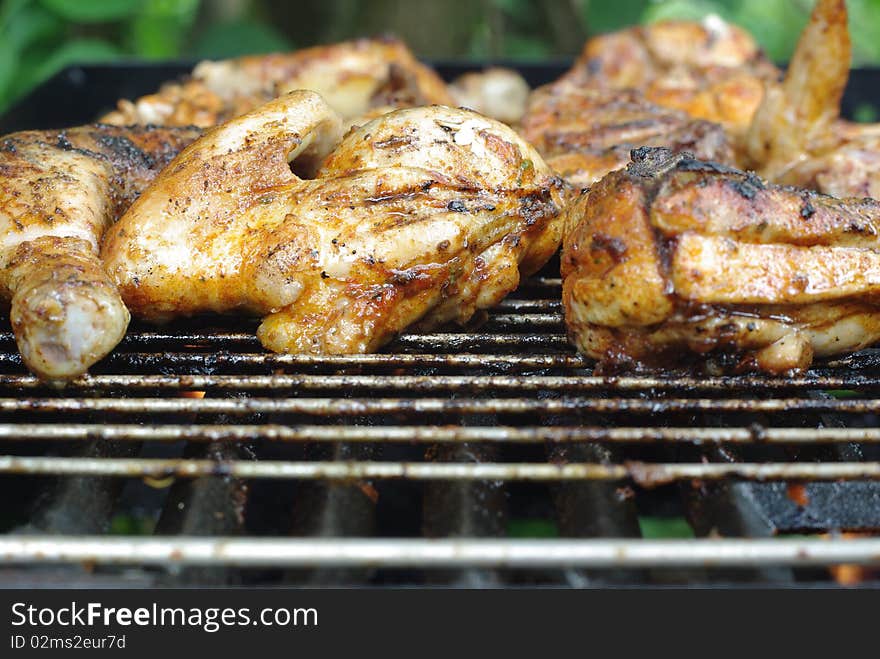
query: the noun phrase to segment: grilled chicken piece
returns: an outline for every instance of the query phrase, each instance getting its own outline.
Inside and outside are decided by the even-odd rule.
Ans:
[[[278,352],[347,353],[374,351],[408,326],[429,327],[452,320],[465,323],[477,310],[493,306],[554,254],[561,239],[561,183],[532,148],[506,126],[471,112],[438,106],[400,110],[380,117],[352,132],[326,158],[313,179],[300,179],[287,163],[293,158],[296,171],[311,171],[317,158],[327,155],[338,138],[340,120],[317,94],[300,90],[211,131],[178,156],[107,235],[101,255],[133,314],[155,320],[204,311],[244,311],[265,316],[257,334],[265,347]]]
[[[517,71],[500,67],[491,67],[482,71],[465,73],[454,80],[449,86],[449,90],[453,97],[456,105],[468,108],[490,117],[511,125],[517,124],[524,115],[528,98],[531,90],[525,79]]]
[[[19,350],[27,367],[40,377],[53,381],[78,377],[113,348],[123,336],[130,316],[98,258],[99,244],[105,229],[125,210],[167,162],[200,133],[197,129],[128,128],[94,125],[58,131],[31,131],[12,134],[0,139],[0,228],[3,238],[0,248],[0,295],[5,302],[11,302],[10,319]]]
[[[577,188],[587,187],[611,171],[624,167],[629,161],[630,150],[642,146],[665,146],[676,151],[689,151],[702,159],[733,163],[734,151],[722,127],[707,121],[692,119],[685,113],[660,107],[647,101],[636,90],[613,90],[585,87],[565,79],[536,90],[530,97],[528,109],[523,119],[521,131],[524,137],[533,144],[552,167]]]
[[[835,196],[861,196],[880,198],[880,125],[855,124],[840,119],[840,108],[849,73],[851,45],[845,0],[819,0],[800,39],[783,82],[769,87],[748,134],[748,164],[766,177],[776,182],[810,188]]]
[[[763,96],[765,83],[777,80],[780,72],[762,53],[753,39],[746,31],[725,22],[716,16],[711,16],[701,22],[667,21],[628,29],[595,37],[587,42],[580,56],[565,78],[578,85],[611,89],[637,89],[652,103],[685,112],[692,117],[719,123],[737,140],[744,135]]]
[[[810,191],[768,184],[754,175],[657,148],[634,151],[632,165],[608,175],[567,209],[569,231],[562,252],[563,300],[569,336],[579,350],[608,364],[667,365],[687,361],[687,355],[722,354],[736,359],[738,368],[780,373],[807,368],[815,357],[855,351],[880,339],[880,240],[880,202],[869,199],[837,199]]]
[[[375,108],[394,108],[433,104],[452,104],[452,99],[444,83],[434,71],[420,63],[402,42],[388,38],[358,40],[296,51],[292,53],[251,56],[221,61],[205,61],[198,64],[188,80],[164,85],[157,93],[132,101],[120,100],[117,110],[105,116],[102,121],[113,124],[149,123],[175,126],[190,125],[210,127],[250,111],[287,92],[299,89],[315,90],[345,119],[357,118]]]

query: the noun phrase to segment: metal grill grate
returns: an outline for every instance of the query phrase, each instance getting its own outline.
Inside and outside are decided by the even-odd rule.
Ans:
[[[792,379],[760,376],[700,377],[685,374],[602,376],[569,347],[562,332],[558,278],[538,277],[524,284],[474,331],[402,336],[382,354],[345,356],[270,355],[259,351],[250,322],[204,317],[158,330],[137,326],[95,373],[63,390],[52,389],[23,373],[10,334],[0,334],[0,443],[0,484],[6,501],[19,500],[0,547],[6,580],[81,580],[83,569],[100,579],[174,583],[545,583],[631,583],[756,578],[787,582],[830,578],[830,564],[880,564],[880,538],[843,536],[842,531],[875,532],[879,474],[875,355],[871,350]],[[660,540],[640,537],[639,517],[684,516],[700,538]],[[119,537],[120,520],[138,520],[144,535]],[[529,523],[549,537],[529,538]],[[60,573],[47,569],[50,562],[71,566]]]

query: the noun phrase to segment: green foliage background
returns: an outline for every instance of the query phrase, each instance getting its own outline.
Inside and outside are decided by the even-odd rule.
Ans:
[[[713,12],[750,30],[774,60],[783,61],[789,56],[812,5],[812,0],[550,0],[543,2],[527,0],[297,0],[0,0],[0,112],[29,89],[69,64],[118,60],[127,58],[155,60],[181,58],[225,57],[246,53],[288,49],[364,35],[391,32],[405,38],[420,56],[432,58],[506,58],[526,60],[564,58],[576,53],[587,36],[632,24],[667,18],[698,18]],[[849,7],[855,48],[854,65],[880,64],[880,0],[849,0]]]

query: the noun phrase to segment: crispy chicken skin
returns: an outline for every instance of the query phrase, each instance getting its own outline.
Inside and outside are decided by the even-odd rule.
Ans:
[[[623,167],[629,162],[630,150],[642,146],[664,146],[677,151],[688,151],[702,159],[732,163],[734,154],[730,141],[721,126],[707,121],[693,119],[683,112],[660,107],[647,101],[637,90],[610,90],[579,85],[568,80],[562,80],[538,89],[531,95],[521,129],[523,136],[532,143],[552,167],[577,188],[587,187],[610,172]]]
[[[850,196],[880,197],[880,125],[856,124],[840,119],[840,108],[849,73],[851,46],[845,0],[819,0],[800,39],[783,82],[769,87],[748,134],[748,165],[773,181],[810,188],[839,197]]]
[[[604,178],[566,210],[568,227],[562,254],[563,300],[569,336],[580,351],[609,365],[667,366],[712,353],[734,360],[738,368],[780,373],[808,368],[815,355],[820,357],[857,350],[880,339],[880,241],[880,202],[869,199],[837,199],[807,190],[771,185],[756,176],[661,149],[643,149],[633,152],[633,164]]]
[[[198,64],[189,79],[164,85],[157,93],[132,101],[120,100],[117,110],[103,117],[102,121],[113,124],[150,123],[177,126],[184,125],[213,126],[250,111],[282,94],[301,88],[319,92],[331,107],[346,120],[357,118],[375,108],[394,108],[433,104],[452,104],[452,99],[444,83],[434,71],[419,62],[402,41],[388,38],[358,40],[300,50],[294,52],[244,57],[221,61],[205,61]]]
[[[494,305],[554,254],[561,240],[561,183],[534,150],[506,126],[471,112],[437,106],[401,110],[384,115],[349,133],[333,152],[341,121],[316,94],[300,90],[207,133],[174,160],[107,235],[101,255],[133,314],[156,320],[203,311],[245,310],[265,317],[257,333],[264,346],[278,352],[345,353],[374,351],[408,326],[428,327],[449,321],[465,322],[478,310]],[[314,179],[302,179],[291,172],[290,158],[297,172],[311,172],[316,159],[326,156]]]
[[[777,80],[780,72],[762,53],[753,39],[747,32],[713,15],[701,22],[683,21],[665,21],[646,26],[639,26],[595,37],[587,41],[580,56],[565,78],[579,85],[615,89],[635,89],[640,91],[648,101],[664,107],[686,112],[689,116],[718,123],[737,139],[745,133],[762,98],[765,83]]]
[[[702,159],[733,164],[739,156],[740,142],[763,93],[763,79],[777,75],[774,68],[765,60],[747,33],[716,18],[701,22],[664,22],[603,35],[588,41],[575,65],[557,81],[532,91],[521,124],[521,132],[565,179],[578,188],[587,187],[608,173],[626,165],[631,150],[640,146],[666,147],[676,151],[687,151]]]
[[[98,258],[99,242],[107,227],[125,210],[165,164],[200,133],[197,129],[173,129],[95,125],[56,131],[31,131],[12,134],[0,139],[0,231],[3,237],[0,247],[0,297],[11,304],[10,319],[17,343],[27,368],[47,380],[63,380],[79,376],[117,344],[126,330],[130,316]]]

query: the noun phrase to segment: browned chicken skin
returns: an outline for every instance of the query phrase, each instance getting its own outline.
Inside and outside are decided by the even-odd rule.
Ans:
[[[569,231],[562,252],[563,300],[570,338],[581,351],[608,364],[642,364],[652,366],[679,364],[697,355],[718,354],[734,357],[740,369],[757,368],[774,374],[807,368],[815,356],[826,356],[859,349],[880,339],[880,241],[880,203],[870,199],[837,199],[806,190],[771,185],[756,176],[661,149],[644,149],[634,152],[631,166],[606,176],[567,210]]]
[[[395,111],[354,130],[334,149],[340,130],[340,120],[316,94],[302,91],[287,95],[212,131],[180,154],[108,233],[101,254],[132,313],[154,320],[198,312],[242,310],[265,316],[257,334],[267,349],[289,352],[342,353],[374,351],[408,326],[428,327],[450,321],[466,322],[476,310],[493,306],[554,254],[561,240],[561,183],[536,152],[508,127],[471,112],[438,106]],[[313,173],[315,161],[326,155],[314,179],[300,179],[287,164],[293,158],[296,171]]]
[[[538,89],[530,97],[527,111],[523,119],[521,132],[538,150],[555,170],[577,188],[587,187],[608,173],[625,166],[629,161],[630,150],[642,146],[664,146],[677,151],[688,151],[703,159],[732,163],[735,154],[722,127],[707,121],[692,119],[683,112],[663,108],[647,101],[636,90],[611,90],[581,86],[565,79]]]
[[[746,131],[763,96],[765,83],[778,79],[779,71],[762,53],[752,37],[747,32],[712,15],[702,22],[684,21],[664,21],[650,25],[633,27],[592,38],[585,45],[582,53],[565,77],[578,85],[614,89],[637,89],[649,101],[663,107],[681,111],[692,117],[720,124],[737,141]]]
[[[94,125],[58,131],[31,131],[12,134],[0,139],[0,236],[0,295],[5,302],[11,302],[10,321],[25,364],[36,374],[52,381],[76,377],[113,348],[124,334],[130,316],[98,258],[99,244],[104,231],[133,201],[166,163],[199,134],[198,129],[174,129]]]
[[[213,126],[250,111],[282,94],[301,88],[319,92],[331,107],[346,120],[357,118],[376,108],[390,109],[431,104],[452,104],[452,99],[442,79],[431,69],[420,63],[402,42],[389,38],[358,40],[282,53],[218,61],[204,61],[196,66],[189,79],[164,85],[158,92],[133,101],[120,100],[118,109],[102,118],[105,123],[120,124],[149,123],[178,126],[182,125]]]
[[[577,188],[587,187],[608,173],[626,165],[632,148],[650,146],[690,152],[698,158],[733,164],[739,157],[744,136],[762,96],[765,82],[776,78],[779,72],[764,58],[749,34],[714,17],[701,23],[672,21],[618,31],[590,39],[573,67],[558,80],[531,93],[522,122],[522,132],[557,171]]]
[[[777,80],[780,72],[762,53],[753,39],[747,32],[714,16],[701,22],[683,21],[665,21],[646,26],[639,26],[595,37],[587,42],[580,56],[564,78],[578,85],[618,90],[635,89],[641,92],[648,101],[661,106],[685,112],[692,117],[719,123],[737,140],[747,129],[762,98],[765,83]]]

